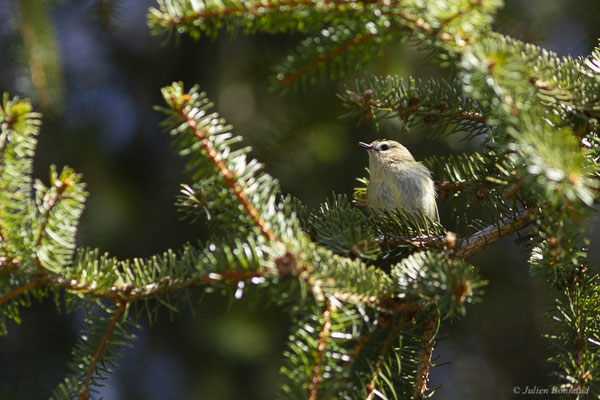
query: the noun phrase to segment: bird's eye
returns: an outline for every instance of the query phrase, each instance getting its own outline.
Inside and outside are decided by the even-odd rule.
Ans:
[[[387,144],[383,144],[380,146],[380,150],[385,151],[389,149],[389,145]]]

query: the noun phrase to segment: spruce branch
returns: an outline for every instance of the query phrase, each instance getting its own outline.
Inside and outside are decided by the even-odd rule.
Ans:
[[[500,4],[495,0],[470,1],[466,8],[464,2],[459,0],[449,2],[443,7],[412,1],[392,3],[385,1],[306,0],[280,1],[244,1],[236,0],[219,3],[197,0],[158,0],[158,7],[149,9],[148,24],[155,34],[164,31],[180,33],[186,32],[196,39],[203,35],[217,36],[224,26],[229,32],[241,28],[248,32],[260,31],[270,33],[291,31],[310,32],[321,28],[334,29],[338,33],[321,38],[330,45],[321,44],[318,56],[313,54],[314,45],[303,45],[299,58],[305,62],[299,65],[293,62],[281,67],[276,79],[279,84],[287,85],[307,76],[318,67],[329,61],[336,59],[350,50],[357,49],[354,53],[363,53],[362,57],[357,55],[358,63],[351,61],[347,69],[354,69],[368,60],[378,45],[393,40],[397,32],[412,32],[418,40],[425,43],[430,49],[441,50],[451,57],[456,57],[480,34],[488,30],[492,15]],[[350,38],[345,32],[346,23],[352,23],[356,28]],[[368,46],[363,45],[376,37],[379,43]],[[339,45],[332,38],[341,36],[346,38]]]
[[[279,187],[256,160],[246,161],[250,149],[233,146],[241,140],[210,108],[209,100],[195,88],[185,94],[180,83],[163,90],[170,118],[166,123],[181,154],[191,158],[187,166],[196,182],[184,187],[182,209],[215,221],[227,234],[204,247],[187,246],[181,255],[170,252],[145,259],[119,260],[90,251],[78,253],[73,261],[74,234],[85,196],[83,186],[67,180],[77,175],[53,176],[49,188],[36,184],[36,203],[31,201],[31,167],[37,124],[25,103],[4,102],[0,114],[0,260],[5,296],[0,298],[3,314],[10,317],[19,296],[62,290],[69,302],[88,307],[86,326],[74,351],[76,377],[61,387],[63,398],[87,400],[126,338],[132,339],[126,327],[128,307],[153,300],[172,309],[176,303],[169,297],[186,296],[194,287],[243,288],[248,281],[257,286],[270,286],[286,301],[292,300],[297,327],[291,336],[283,372],[291,382],[284,390],[308,399],[343,397],[367,397],[425,397],[438,322],[473,300],[475,290],[484,285],[474,267],[463,261],[488,245],[531,224],[554,223],[556,237],[542,237],[544,249],[538,252],[549,269],[559,257],[569,278],[552,282],[570,285],[565,306],[559,310],[566,334],[560,337],[565,381],[581,389],[598,375],[594,346],[598,345],[598,292],[594,281],[585,282],[589,292],[576,292],[584,276],[579,257],[583,250],[573,245],[581,231],[574,228],[598,196],[597,151],[581,150],[579,140],[596,116],[600,51],[585,62],[564,61],[489,33],[491,17],[500,4],[498,0],[401,1],[305,0],[160,0],[148,17],[153,31],[187,32],[193,37],[219,34],[222,30],[272,33],[286,31],[339,33],[348,28],[347,34],[325,44],[308,39],[290,68],[279,77],[287,85],[318,73],[338,74],[355,56],[362,61],[405,32],[459,68],[459,79],[449,82],[403,83],[395,77],[346,94],[347,102],[366,118],[394,116],[407,125],[430,124],[439,135],[462,131],[468,136],[487,135],[487,153],[426,160],[437,179],[439,193],[476,197],[484,213],[492,213],[496,222],[487,226],[470,219],[463,240],[428,218],[401,214],[367,217],[341,198],[335,199],[301,222],[309,234],[302,233],[289,201],[279,199]],[[290,283],[299,290],[283,293]],[[400,337],[401,345],[396,349],[392,343]],[[540,208],[539,197],[550,206]],[[99,317],[98,307],[108,312]],[[583,298],[590,304],[575,304]],[[383,271],[391,263],[391,273]]]
[[[280,87],[288,86],[297,81],[313,83],[327,74],[331,78],[340,78],[358,69],[383,51],[387,44],[397,42],[404,39],[411,32],[408,28],[401,26],[389,26],[389,20],[384,16],[377,17],[367,14],[355,20],[351,20],[342,24],[322,29],[317,36],[307,38],[296,48],[295,52],[277,66],[274,84]]]
[[[367,396],[365,400],[371,400],[377,395],[376,390],[377,386],[377,382],[380,375],[382,366],[385,359],[388,353],[390,347],[394,339],[397,338],[398,333],[404,322],[403,320],[399,320],[394,323],[389,332],[380,350],[379,355],[375,364],[373,368],[373,372],[370,380],[366,387],[367,392]]]
[[[126,284],[120,285],[115,285],[107,289],[103,289],[87,285],[82,284],[72,279],[56,278],[48,282],[53,286],[57,286],[70,292],[93,297],[110,300],[116,303],[124,302],[131,303],[137,300],[159,296],[165,296],[186,288],[190,288],[202,285],[224,285],[235,286],[240,282],[262,277],[264,274],[259,271],[252,271],[232,270],[234,271],[216,272],[210,272],[204,275],[196,276],[184,277],[173,279],[165,275],[159,282],[146,284],[138,287]]]
[[[7,258],[20,258],[29,257],[22,253],[29,243],[27,243],[31,236],[23,234],[23,227],[28,226],[30,222],[31,196],[31,187],[33,167],[33,159],[37,142],[37,137],[41,123],[40,114],[33,111],[31,104],[26,100],[22,100],[17,97],[11,99],[8,93],[4,93],[0,107],[0,233],[2,237],[0,247]]]
[[[277,83],[283,85],[288,85],[294,82],[299,78],[306,75],[310,71],[315,69],[322,64],[339,56],[343,53],[352,48],[357,47],[369,41],[376,36],[372,34],[365,34],[361,35],[355,36],[349,40],[330,50],[326,53],[315,58],[303,65],[286,74],[281,74],[277,76]]]
[[[420,99],[417,97],[411,97],[410,101],[414,104],[401,104],[393,102],[389,100],[376,100],[370,99],[373,94],[368,91],[361,96],[354,98],[352,102],[371,112],[381,111],[386,113],[393,112],[398,115],[401,120],[405,121],[414,116],[419,116],[425,118],[426,122],[438,121],[442,119],[459,120],[463,120],[481,123],[486,123],[490,117],[477,112],[461,111],[453,111],[447,112],[448,104],[441,102],[433,107],[423,106],[419,105]]]
[[[109,322],[100,340],[87,368],[87,372],[81,386],[79,393],[78,400],[85,400],[89,399],[89,387],[93,374],[96,369],[105,348],[115,329],[117,324],[123,315],[127,307],[128,303],[125,302],[117,304],[117,308]]]
[[[0,299],[0,305],[1,305],[10,301],[16,297],[29,291],[35,288],[39,285],[39,281],[33,280],[27,284],[19,287],[15,289],[11,292],[5,295],[1,298]]]
[[[221,160],[219,155],[208,138],[208,133],[206,128],[200,127],[188,108],[183,107],[179,110],[179,114],[183,119],[201,144],[213,165],[217,168],[225,183],[233,192],[247,213],[258,227],[267,240],[274,242],[278,242],[279,240],[272,230],[266,226],[266,223],[252,203],[248,199],[243,187],[239,184],[235,173],[230,170]]]
[[[394,20],[394,24],[406,26],[430,40],[443,43],[455,52],[466,46],[472,37],[487,29],[492,15],[500,4],[493,0],[472,2],[466,10],[462,1],[448,2],[445,7],[425,6],[415,1],[396,3],[374,1],[320,0],[249,1],[236,0],[220,3],[185,0],[158,0],[158,8],[150,8],[148,16],[148,24],[154,32],[178,28],[189,32],[195,37],[199,37],[201,31],[213,35],[225,24],[230,29],[236,26],[241,26],[248,30],[252,29],[270,32],[276,31],[297,30],[304,31],[316,28],[329,21],[336,22],[343,16],[350,18],[376,12]],[[267,15],[276,21],[266,19]],[[273,22],[280,22],[279,26]]]
[[[294,236],[294,227],[297,222],[294,216],[287,213],[288,205],[284,202],[278,203],[279,186],[277,181],[264,172],[262,164],[253,159],[248,160],[249,147],[233,148],[243,137],[231,135],[230,128],[217,114],[208,112],[212,106],[205,93],[201,93],[196,85],[186,94],[181,83],[175,83],[162,89],[163,97],[170,108],[157,108],[170,116],[163,124],[174,138],[175,143],[181,155],[187,157],[187,167],[197,181],[192,192],[187,191],[184,195],[195,197],[187,203],[179,203],[189,208],[190,213],[203,212],[202,216],[210,217],[217,214],[220,224],[236,229],[234,235],[228,234],[229,237],[245,240],[249,233],[257,231],[268,242],[278,245],[286,238]],[[202,202],[203,206],[199,206],[198,200]]]
[[[38,186],[41,188],[40,192],[43,193],[42,204],[40,204],[40,216],[41,222],[37,228],[37,232],[34,239],[35,247],[39,248],[49,223],[51,215],[55,208],[64,197],[63,197],[66,190],[71,182],[69,181],[64,181],[52,178],[50,190],[45,191],[42,184]],[[38,258],[39,267],[41,267],[41,263]],[[51,176],[55,174],[51,174]]]
[[[188,32],[193,38],[198,38],[203,34],[215,37],[224,26],[229,32],[242,27],[246,32],[253,31],[261,31],[270,33],[291,31],[298,30],[303,32],[319,28],[327,21],[334,20],[341,15],[348,15],[364,8],[364,3],[357,1],[331,0],[287,0],[281,1],[233,0],[219,3],[204,1],[178,0],[157,0],[158,7],[149,9],[147,20],[152,32],[156,34],[164,31],[181,33]]]
[[[600,327],[599,322],[600,310],[598,303],[600,297],[598,289],[598,275],[589,276],[587,269],[581,269],[578,274],[578,278],[562,289],[562,296],[555,298],[555,309],[548,315],[557,327],[552,334],[545,335],[549,340],[556,353],[548,360],[557,364],[560,370],[557,374],[561,381],[559,389],[565,393],[581,394],[586,393],[596,397],[600,391],[596,378],[600,372],[600,361],[597,357],[597,350],[600,343]]]
[[[36,213],[35,218],[36,222],[32,227],[36,230],[33,239],[35,250],[36,265],[42,270],[58,273],[71,263],[75,249],[75,236],[80,216],[83,212],[84,204],[87,194],[84,190],[85,185],[80,182],[82,176],[66,166],[59,174],[54,166],[50,167],[50,178],[51,186],[47,189],[39,180],[35,182],[36,202]]]
[[[347,89],[341,96],[345,105],[351,109],[351,113],[356,114],[366,120],[373,119],[377,121],[389,118],[394,118],[399,120],[405,128],[427,127],[427,134],[434,137],[459,133],[469,138],[479,135],[495,136],[496,124],[491,117],[491,111],[480,103],[469,98],[463,92],[462,83],[457,80],[430,80],[426,81],[416,80],[412,78],[402,79],[396,76],[376,76],[366,80],[358,81],[354,90]]]
[[[448,232],[444,238],[436,235],[402,236],[383,237],[376,239],[379,246],[386,247],[393,247],[409,245],[418,249],[440,248],[445,247],[455,258],[465,259],[470,257],[481,250],[488,245],[494,243],[503,237],[526,227],[534,221],[535,212],[530,209],[524,209],[511,216],[506,217],[480,230],[465,238],[457,238],[455,233]]]
[[[488,245],[493,243],[507,235],[524,228],[534,222],[534,218],[536,214],[532,209],[523,209],[510,217],[506,217],[494,224],[488,226],[482,229],[465,239],[461,240],[453,254],[457,258],[465,259],[470,257],[481,250]]]
[[[185,24],[193,24],[197,21],[201,21],[220,16],[229,16],[234,15],[244,18],[254,18],[283,9],[288,9],[310,6],[320,6],[327,11],[331,8],[340,6],[348,2],[343,0],[330,0],[326,1],[306,0],[268,1],[232,1],[212,6],[205,4],[201,7],[195,7],[192,3],[190,9],[174,7],[179,3],[166,0],[158,0],[159,9],[151,8],[149,18],[153,18],[152,23],[155,24],[160,21],[162,26],[175,26]],[[360,3],[357,1],[349,1],[351,2]],[[197,11],[196,8],[202,8]]]

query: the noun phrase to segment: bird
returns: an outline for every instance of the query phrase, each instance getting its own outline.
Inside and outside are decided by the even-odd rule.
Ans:
[[[371,143],[359,142],[359,145],[368,151],[370,177],[367,189],[367,206],[375,211],[386,210],[392,211],[397,210],[403,210],[412,214],[421,213],[438,222],[439,218],[436,200],[436,189],[429,170],[421,163],[416,161],[408,149],[398,142],[391,140],[376,140]]]

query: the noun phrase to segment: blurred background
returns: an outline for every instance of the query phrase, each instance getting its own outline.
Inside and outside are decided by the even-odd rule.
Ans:
[[[298,93],[279,94],[270,90],[269,82],[274,66],[299,42],[301,36],[229,35],[195,42],[186,37],[166,42],[164,37],[151,36],[146,25],[146,13],[153,0],[0,0],[0,92],[31,98],[44,117],[35,164],[35,175],[46,182],[49,164],[68,165],[83,174],[90,196],[78,231],[79,246],[96,247],[118,257],[146,257],[205,237],[204,226],[183,221],[173,204],[181,182],[187,182],[180,159],[172,153],[169,141],[158,125],[163,117],[151,107],[162,104],[159,89],[173,81],[184,81],[186,88],[197,83],[216,104],[216,110],[234,126],[234,132],[243,135],[267,170],[280,181],[284,192],[293,194],[314,208],[334,191],[351,196],[356,177],[364,176],[368,158],[355,142],[398,137],[399,127],[393,120],[378,127],[343,115],[347,111],[337,97],[347,87],[352,88],[360,73],[336,82],[323,82]],[[105,399],[274,399],[282,353],[290,327],[285,312],[249,297],[230,304],[219,294],[208,294],[193,309],[183,308],[175,315],[164,314],[150,329],[144,321],[133,348],[125,348],[118,369],[100,390]],[[466,317],[443,328],[441,341],[434,353],[438,363],[452,362],[431,370],[431,386],[442,385],[435,399],[512,399],[514,386],[548,387],[553,381],[547,343],[541,336],[552,328],[544,314],[553,307],[545,286],[530,277],[526,262],[528,254],[514,243],[514,238],[506,238],[471,259],[489,282],[482,302],[469,308]],[[64,377],[82,316],[59,314],[50,300],[23,310],[23,324],[10,326],[9,335],[0,339],[0,399],[45,399]],[[588,55],[600,35],[600,3],[596,0],[577,1],[507,0],[494,29],[573,57]],[[447,71],[424,63],[425,55],[406,45],[390,45],[383,56],[373,61],[365,72],[425,78],[449,75]],[[476,143],[461,141],[459,136],[433,140],[415,129],[399,138],[417,158],[476,149]],[[442,222],[447,222],[450,204],[440,203]],[[597,224],[589,227],[594,245],[600,233]],[[600,250],[592,245],[592,263],[600,260]]]

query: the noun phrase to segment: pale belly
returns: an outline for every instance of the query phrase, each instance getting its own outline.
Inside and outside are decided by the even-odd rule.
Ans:
[[[402,173],[397,172],[392,176],[380,176],[372,177],[367,190],[367,203],[369,207],[376,209],[382,209],[391,210],[402,209],[411,212],[420,211],[432,218],[437,219],[437,207],[435,203],[435,191],[433,183],[428,174]]]

